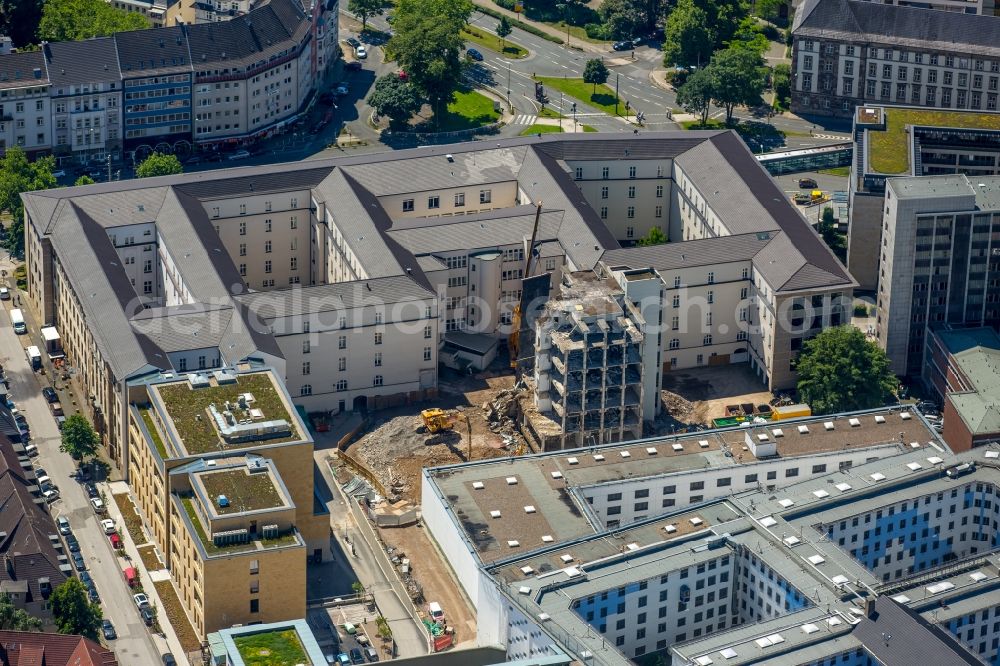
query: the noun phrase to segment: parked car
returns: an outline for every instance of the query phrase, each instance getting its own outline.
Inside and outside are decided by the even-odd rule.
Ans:
[[[474,48],[469,48],[466,53],[467,57],[478,62],[479,61],[483,61],[484,58],[481,52]]]
[[[817,189],[818,185],[816,180],[812,178],[802,178],[798,180],[798,187],[804,189]]]
[[[348,44],[354,48],[361,46],[361,45],[360,41],[353,37],[351,37],[346,40]]]
[[[176,666],[176,661],[172,653],[167,653],[162,656],[162,663],[166,666]]]
[[[89,500],[94,511],[99,514],[104,513],[106,510],[104,503],[99,497],[94,497]]]
[[[364,653],[367,658],[369,662],[378,662],[379,660],[378,653],[376,649],[371,646],[364,648]]]
[[[80,549],[78,540],[72,533],[66,537],[66,543],[68,548],[71,553],[79,552]]]
[[[63,415],[59,415],[55,417],[57,426],[60,431],[62,430],[66,420],[66,417]]]
[[[60,401],[57,392],[51,387],[47,386],[42,389],[42,394],[46,399],[50,403],[54,403]]]
[[[105,534],[109,535],[116,532],[116,528],[115,521],[110,519],[105,519],[100,522],[101,526],[105,533]]]
[[[87,571],[83,571],[78,574],[79,580],[89,589],[93,584],[93,580],[91,574]]]
[[[9,289],[6,287],[0,287],[0,300],[10,300],[11,297]]]
[[[634,43],[630,40],[621,40],[623,41],[614,42],[612,46],[613,50],[618,51],[625,51],[634,49],[635,47]]]
[[[87,568],[86,563],[84,558],[80,552],[74,552],[71,556],[75,566],[78,571],[85,571]]]
[[[243,149],[235,151],[227,156],[227,160],[232,161],[247,159],[251,156],[250,151]]]
[[[54,402],[50,402],[49,406],[54,416],[64,416],[63,408],[59,400]]]
[[[362,59],[366,59],[368,54],[366,47],[362,46],[356,47],[355,52],[357,58]]]
[[[142,609],[150,607],[150,603],[148,597],[143,593],[136,593],[133,597],[134,602],[139,609]]]
[[[25,448],[25,453],[30,457],[35,457],[39,455],[39,452],[36,444],[28,444]]]
[[[350,657],[345,653],[338,653],[336,659],[336,663],[342,666],[349,666],[351,663]]]
[[[102,633],[106,641],[107,640],[114,640],[118,637],[114,626],[111,621],[106,618],[102,620]]]
[[[91,586],[88,591],[88,595],[91,603],[101,604],[101,600],[100,596],[95,586]]]
[[[366,662],[363,656],[360,649],[356,648],[350,649],[350,654],[351,660],[353,664],[362,664]]]
[[[71,534],[72,532],[71,526],[67,518],[63,516],[59,516],[56,521],[60,534],[67,536]]]
[[[58,178],[62,178],[66,177],[67,173],[65,170],[61,169],[52,172],[52,176],[58,179]]]
[[[346,85],[338,85],[334,92],[335,96],[343,96],[349,93],[349,89]]]
[[[140,610],[140,615],[144,623],[148,626],[152,626],[154,622],[155,617],[151,608],[147,607]]]
[[[46,503],[50,504],[60,498],[59,490],[54,487],[50,487],[50,488],[42,492],[42,496]]]
[[[345,64],[345,71],[360,71],[363,67],[361,61],[352,61]]]

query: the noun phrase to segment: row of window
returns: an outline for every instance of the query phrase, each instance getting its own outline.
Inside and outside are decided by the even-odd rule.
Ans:
[[[584,167],[576,167],[574,171],[574,176],[576,180],[585,180],[585,172]],[[637,177],[637,166],[628,166],[628,179],[634,179]],[[601,179],[606,180],[610,179],[610,167],[604,166],[601,170]],[[660,178],[664,177],[663,166],[657,165],[656,177]]]
[[[492,194],[490,189],[484,189],[479,191],[479,204],[487,204],[492,202]],[[440,195],[432,195],[427,197],[427,209],[436,209],[440,208]],[[454,194],[454,207],[464,207],[466,204],[466,196],[464,192]],[[415,199],[405,199],[402,203],[402,212],[413,212],[415,209]]]

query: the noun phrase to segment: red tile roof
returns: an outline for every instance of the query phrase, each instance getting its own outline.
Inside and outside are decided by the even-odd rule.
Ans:
[[[97,643],[81,636],[31,632],[0,631],[0,665],[5,666],[119,666],[115,654]]]

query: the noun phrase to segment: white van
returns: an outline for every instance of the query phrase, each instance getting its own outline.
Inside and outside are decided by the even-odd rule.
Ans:
[[[32,443],[25,446],[25,454],[30,457],[34,457],[39,455],[38,447]]]
[[[443,610],[438,602],[430,602],[428,605],[428,611],[432,620],[439,624],[443,624],[445,620],[445,616]]]
[[[37,485],[43,490],[45,490],[51,484],[51,480],[49,476],[45,475],[37,478],[36,481]]]
[[[25,322],[22,311],[17,308],[15,308],[10,311],[10,316],[13,328],[16,334],[25,334],[27,331]]]
[[[33,370],[39,370],[41,367],[41,354],[39,348],[36,346],[29,346],[27,349],[27,355]]]

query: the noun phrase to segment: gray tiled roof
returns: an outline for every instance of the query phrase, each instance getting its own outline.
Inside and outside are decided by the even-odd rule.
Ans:
[[[236,298],[261,321],[269,321],[277,318],[331,311],[339,311],[371,305],[380,305],[435,298],[435,293],[408,277],[400,275],[391,277],[352,282],[324,284],[305,287],[247,294]]]
[[[872,612],[855,626],[852,633],[878,661],[886,666],[910,666],[917,664],[981,665],[982,661],[975,657],[948,632],[887,596],[881,596],[874,599]]]
[[[470,216],[459,216],[444,224],[440,224],[443,220],[432,220],[438,224],[419,227],[394,230],[388,232],[390,236],[415,255],[462,250],[470,250],[522,243],[531,237],[535,214],[534,207],[523,206],[515,209],[507,209],[508,215]],[[543,210],[536,239],[540,241],[557,239],[564,211]],[[511,210],[523,212],[509,215]]]
[[[57,42],[44,44],[42,51],[49,79],[58,91],[60,86],[66,86],[62,93],[70,94],[69,86],[104,80],[118,82],[121,77],[114,38],[107,37],[74,42]]]
[[[771,239],[775,232],[760,234],[746,234],[694,240],[681,243],[669,243],[653,246],[639,246],[606,251],[602,257],[602,262],[609,266],[623,265],[632,268],[652,268],[656,270],[667,270],[751,260]]]
[[[874,44],[896,45],[949,52],[957,51],[996,56],[1000,53],[1000,18],[987,15],[978,15],[947,11],[929,10],[853,0],[806,0],[796,14],[793,30],[796,37],[810,37],[862,41]]]
[[[10,54],[0,57],[0,88],[17,88],[35,85],[43,85],[48,83],[44,61],[41,52],[21,52]],[[35,76],[36,68],[40,73],[40,77]]]
[[[190,53],[184,26],[172,26],[151,29],[116,33],[113,38],[116,45],[119,63],[124,78],[131,78],[166,73],[188,72],[192,70]]]
[[[229,306],[194,304],[143,310],[131,319],[131,327],[137,334],[145,336],[160,349],[167,353],[194,349],[211,348],[219,348],[224,340],[224,335],[229,328],[233,314],[233,308]]]
[[[197,24],[186,27],[191,57],[196,68],[204,62],[251,65],[270,54],[275,54],[292,46],[298,27],[303,21],[305,15],[293,0],[272,0],[250,14],[233,18],[228,21]]]

